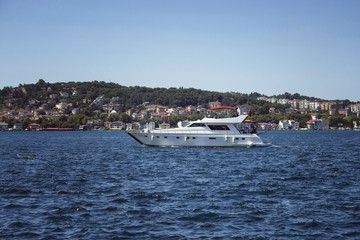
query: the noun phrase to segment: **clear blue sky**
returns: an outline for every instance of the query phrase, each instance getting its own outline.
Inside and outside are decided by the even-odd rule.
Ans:
[[[118,83],[127,86],[168,87],[190,87],[224,92],[231,91],[243,93],[259,92],[270,96],[287,92],[329,99],[348,99],[354,101],[360,101],[360,0],[304,0],[300,1],[276,0],[180,0],[116,0],[112,1],[68,0],[0,0],[0,87],[31,83],[35,83],[41,78],[48,82],[89,81],[95,80]]]

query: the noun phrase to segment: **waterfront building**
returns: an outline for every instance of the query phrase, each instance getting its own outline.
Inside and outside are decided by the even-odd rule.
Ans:
[[[170,129],[170,124],[168,123],[161,123],[160,125],[159,123],[159,128],[162,129]]]
[[[21,123],[15,123],[13,127],[13,130],[18,131],[24,130],[23,129],[23,124]]]
[[[318,119],[316,120],[312,119],[310,120],[306,123],[307,125],[307,129],[312,130],[328,130],[329,128],[329,121],[325,119]]]
[[[111,130],[123,130],[126,126],[126,124],[124,122],[120,121],[115,121],[113,122],[105,122],[105,127]]]
[[[155,122],[148,122],[147,124],[146,122],[145,128],[151,130],[151,129],[155,129],[156,127],[155,126]]]
[[[29,124],[30,131],[31,130],[36,131],[40,129],[40,125],[35,123],[31,123],[33,124]]]
[[[4,122],[0,122],[0,130],[8,130],[8,123]]]
[[[298,130],[300,129],[300,125],[299,122],[298,122],[294,120],[280,120],[278,126],[279,124],[279,129],[282,130],[288,130],[292,129],[294,130]]]

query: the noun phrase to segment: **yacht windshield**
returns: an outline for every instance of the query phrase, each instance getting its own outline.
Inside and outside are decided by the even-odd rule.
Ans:
[[[188,127],[191,123],[192,122],[189,122],[187,123],[182,127]]]
[[[208,127],[212,130],[230,130],[228,126],[226,125],[208,125]]]

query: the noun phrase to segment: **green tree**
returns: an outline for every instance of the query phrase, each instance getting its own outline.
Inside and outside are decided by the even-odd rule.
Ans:
[[[132,122],[132,117],[128,115],[125,113],[120,113],[119,116],[119,120],[125,122],[125,123],[129,123]]]
[[[329,125],[332,127],[345,127],[347,125],[347,121],[343,118],[345,117],[339,116],[331,116],[329,119]]]
[[[118,114],[110,114],[107,119],[107,121],[112,122],[121,120],[120,119],[120,118]]]

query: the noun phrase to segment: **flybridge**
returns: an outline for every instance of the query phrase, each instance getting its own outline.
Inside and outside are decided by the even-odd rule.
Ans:
[[[204,118],[200,120],[194,121],[194,122],[211,123],[241,123],[249,116],[247,115],[241,115],[241,116],[230,118]]]
[[[214,110],[226,109],[237,110],[239,114],[239,115],[243,115],[243,113],[240,109],[240,108],[233,107],[227,106],[219,106],[217,107],[213,107],[209,109]],[[248,112],[245,113],[249,116],[251,116],[251,111],[249,108]]]

